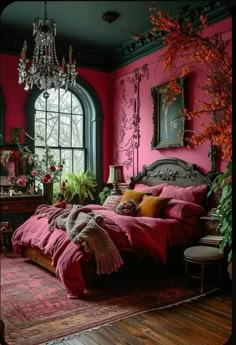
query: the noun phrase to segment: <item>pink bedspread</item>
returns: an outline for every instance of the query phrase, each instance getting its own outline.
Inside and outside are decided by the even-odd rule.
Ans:
[[[104,228],[120,252],[134,252],[139,259],[147,256],[151,257],[158,262],[166,263],[168,247],[178,246],[187,243],[197,236],[198,229],[198,225],[189,224],[173,219],[168,219],[141,217],[122,216],[99,205],[87,205],[92,211],[101,214],[104,218],[105,224]],[[45,254],[49,255],[52,259],[52,263],[56,268],[56,273],[58,277],[64,285],[68,293],[68,297],[77,298],[82,294],[85,288],[85,283],[82,272],[81,261],[90,261],[94,259],[90,253],[86,253],[80,244],[76,244],[68,238],[65,230],[57,228],[50,232],[48,229],[48,219],[45,217],[39,219],[37,215],[33,215],[14,232],[12,239],[13,247],[16,252],[21,253],[21,246],[29,246],[38,248]]]

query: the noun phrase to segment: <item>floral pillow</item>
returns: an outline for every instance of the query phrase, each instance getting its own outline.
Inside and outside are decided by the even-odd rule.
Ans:
[[[116,213],[122,215],[135,216],[137,209],[137,203],[132,200],[126,200],[128,201],[123,201],[119,203],[116,207]]]
[[[115,211],[116,207],[121,200],[122,195],[109,195],[106,199],[103,204],[104,207],[113,211]]]

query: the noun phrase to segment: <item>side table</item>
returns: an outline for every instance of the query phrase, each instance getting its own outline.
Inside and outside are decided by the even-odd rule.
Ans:
[[[219,235],[217,231],[218,223],[219,225],[219,220],[210,216],[206,216],[200,218],[202,225],[202,236],[198,242],[199,244],[203,245],[207,245],[217,247],[219,247],[220,244],[223,239],[223,236]]]

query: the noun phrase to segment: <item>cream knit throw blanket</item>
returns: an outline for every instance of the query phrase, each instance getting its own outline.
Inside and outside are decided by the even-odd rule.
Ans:
[[[54,217],[51,217],[51,211],[50,216],[49,229],[52,231],[54,227],[65,229],[69,238],[76,243],[80,243],[86,252],[91,252],[94,254],[96,265],[96,271],[98,275],[103,274],[109,274],[117,271],[123,263],[123,261],[117,248],[107,232],[104,228],[103,230],[104,220],[102,216],[93,212],[92,210],[86,207],[74,207],[70,210],[64,210],[64,212],[55,212]]]

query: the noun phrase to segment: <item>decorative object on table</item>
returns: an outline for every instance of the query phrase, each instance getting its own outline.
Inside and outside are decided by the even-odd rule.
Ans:
[[[61,177],[63,170],[64,160],[56,158],[50,147],[45,143],[44,153],[41,155],[33,153],[31,151],[27,146],[23,146],[18,143],[19,150],[21,154],[23,159],[26,163],[28,172],[27,179],[28,182],[39,190],[43,187],[40,186],[47,184],[52,184],[52,185],[56,182],[60,182]],[[53,187],[43,188],[48,197],[45,196],[45,200],[48,198],[51,200],[51,197],[49,198],[49,191]],[[30,139],[35,140],[31,137],[26,133],[25,133]],[[40,136],[40,140],[44,140]]]
[[[123,166],[121,165],[109,165],[109,176],[107,182],[109,184],[113,184],[113,189],[111,190],[111,194],[114,195],[118,194],[116,195],[122,194],[121,190],[117,188],[119,183],[124,183],[125,181],[123,171]]]
[[[184,122],[181,113],[185,108],[185,90],[184,85],[187,81],[183,79],[179,79],[173,81],[178,92],[174,100],[167,99],[167,95],[169,84],[165,84],[158,86],[156,86],[151,89],[151,93],[153,105],[152,124],[153,122],[153,133],[151,145],[152,149],[157,149],[175,147],[180,147],[184,146]]]
[[[35,85],[40,89],[45,90],[44,97],[48,97],[47,89],[54,87],[56,89],[64,86],[67,91],[69,86],[74,86],[76,82],[76,77],[78,73],[76,71],[76,61],[72,59],[72,45],[69,46],[69,60],[67,64],[65,62],[65,58],[63,57],[61,66],[59,64],[56,53],[55,39],[56,35],[56,24],[54,20],[47,17],[47,4],[44,0],[44,18],[42,19],[37,18],[33,23],[33,35],[35,38],[35,45],[33,57],[30,66],[28,66],[29,61],[26,56],[27,48],[27,42],[24,41],[18,65],[18,83],[20,84],[25,83],[24,90],[27,91]]]
[[[96,187],[97,183],[94,174],[89,170],[88,170],[84,172],[82,171],[78,173],[70,172],[69,172],[65,174],[66,182],[62,192],[66,201],[73,203],[78,203],[82,205],[83,205],[92,201],[95,199]]]

